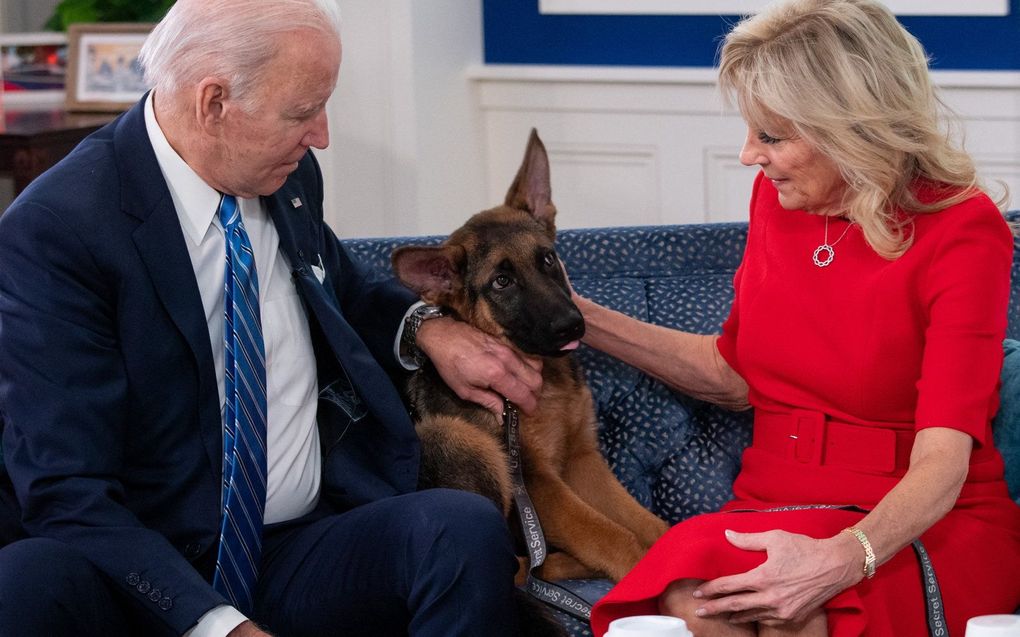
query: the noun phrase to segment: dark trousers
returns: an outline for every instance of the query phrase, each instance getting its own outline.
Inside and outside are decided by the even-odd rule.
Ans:
[[[518,635],[512,592],[517,564],[503,517],[487,499],[460,491],[430,490],[387,499],[344,512],[266,528],[254,620],[281,637],[342,635],[381,637],[403,635],[433,637]],[[145,625],[147,618],[74,548],[51,539],[33,538],[19,541],[0,550],[0,637],[29,636],[73,636],[159,635],[165,627]]]

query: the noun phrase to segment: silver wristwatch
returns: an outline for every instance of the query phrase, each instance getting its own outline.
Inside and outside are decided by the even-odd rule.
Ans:
[[[446,316],[441,307],[432,305],[421,305],[413,310],[405,319],[404,329],[401,337],[401,341],[405,348],[406,353],[420,366],[424,363],[426,357],[417,345],[417,334],[420,327],[425,321]]]

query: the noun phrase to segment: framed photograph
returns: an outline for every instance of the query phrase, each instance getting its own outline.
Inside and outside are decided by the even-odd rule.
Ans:
[[[68,30],[68,69],[66,89],[66,105],[68,110],[79,111],[119,112],[125,110],[136,102],[146,90],[138,55],[145,38],[154,25],[147,23],[89,23],[71,25]]]
[[[0,76],[3,82],[3,102],[6,107],[16,108],[36,106],[51,107],[63,105],[65,98],[65,83],[68,58],[67,39],[64,33],[48,32],[0,34]]]

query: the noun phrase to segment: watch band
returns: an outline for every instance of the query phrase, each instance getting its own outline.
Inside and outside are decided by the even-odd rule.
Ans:
[[[401,341],[410,357],[420,366],[424,363],[426,357],[417,345],[417,334],[422,323],[429,320],[446,316],[441,307],[432,305],[421,305],[413,310],[405,319],[404,328],[401,337]]]

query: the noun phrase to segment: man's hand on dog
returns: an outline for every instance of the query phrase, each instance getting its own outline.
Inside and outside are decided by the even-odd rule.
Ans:
[[[445,382],[461,398],[478,404],[490,410],[498,417],[502,416],[504,396],[525,413],[531,413],[536,409],[542,385],[542,361],[536,358],[522,358],[516,352],[493,337],[463,322],[448,317],[428,321],[422,324],[416,338],[418,346],[429,358]]]

